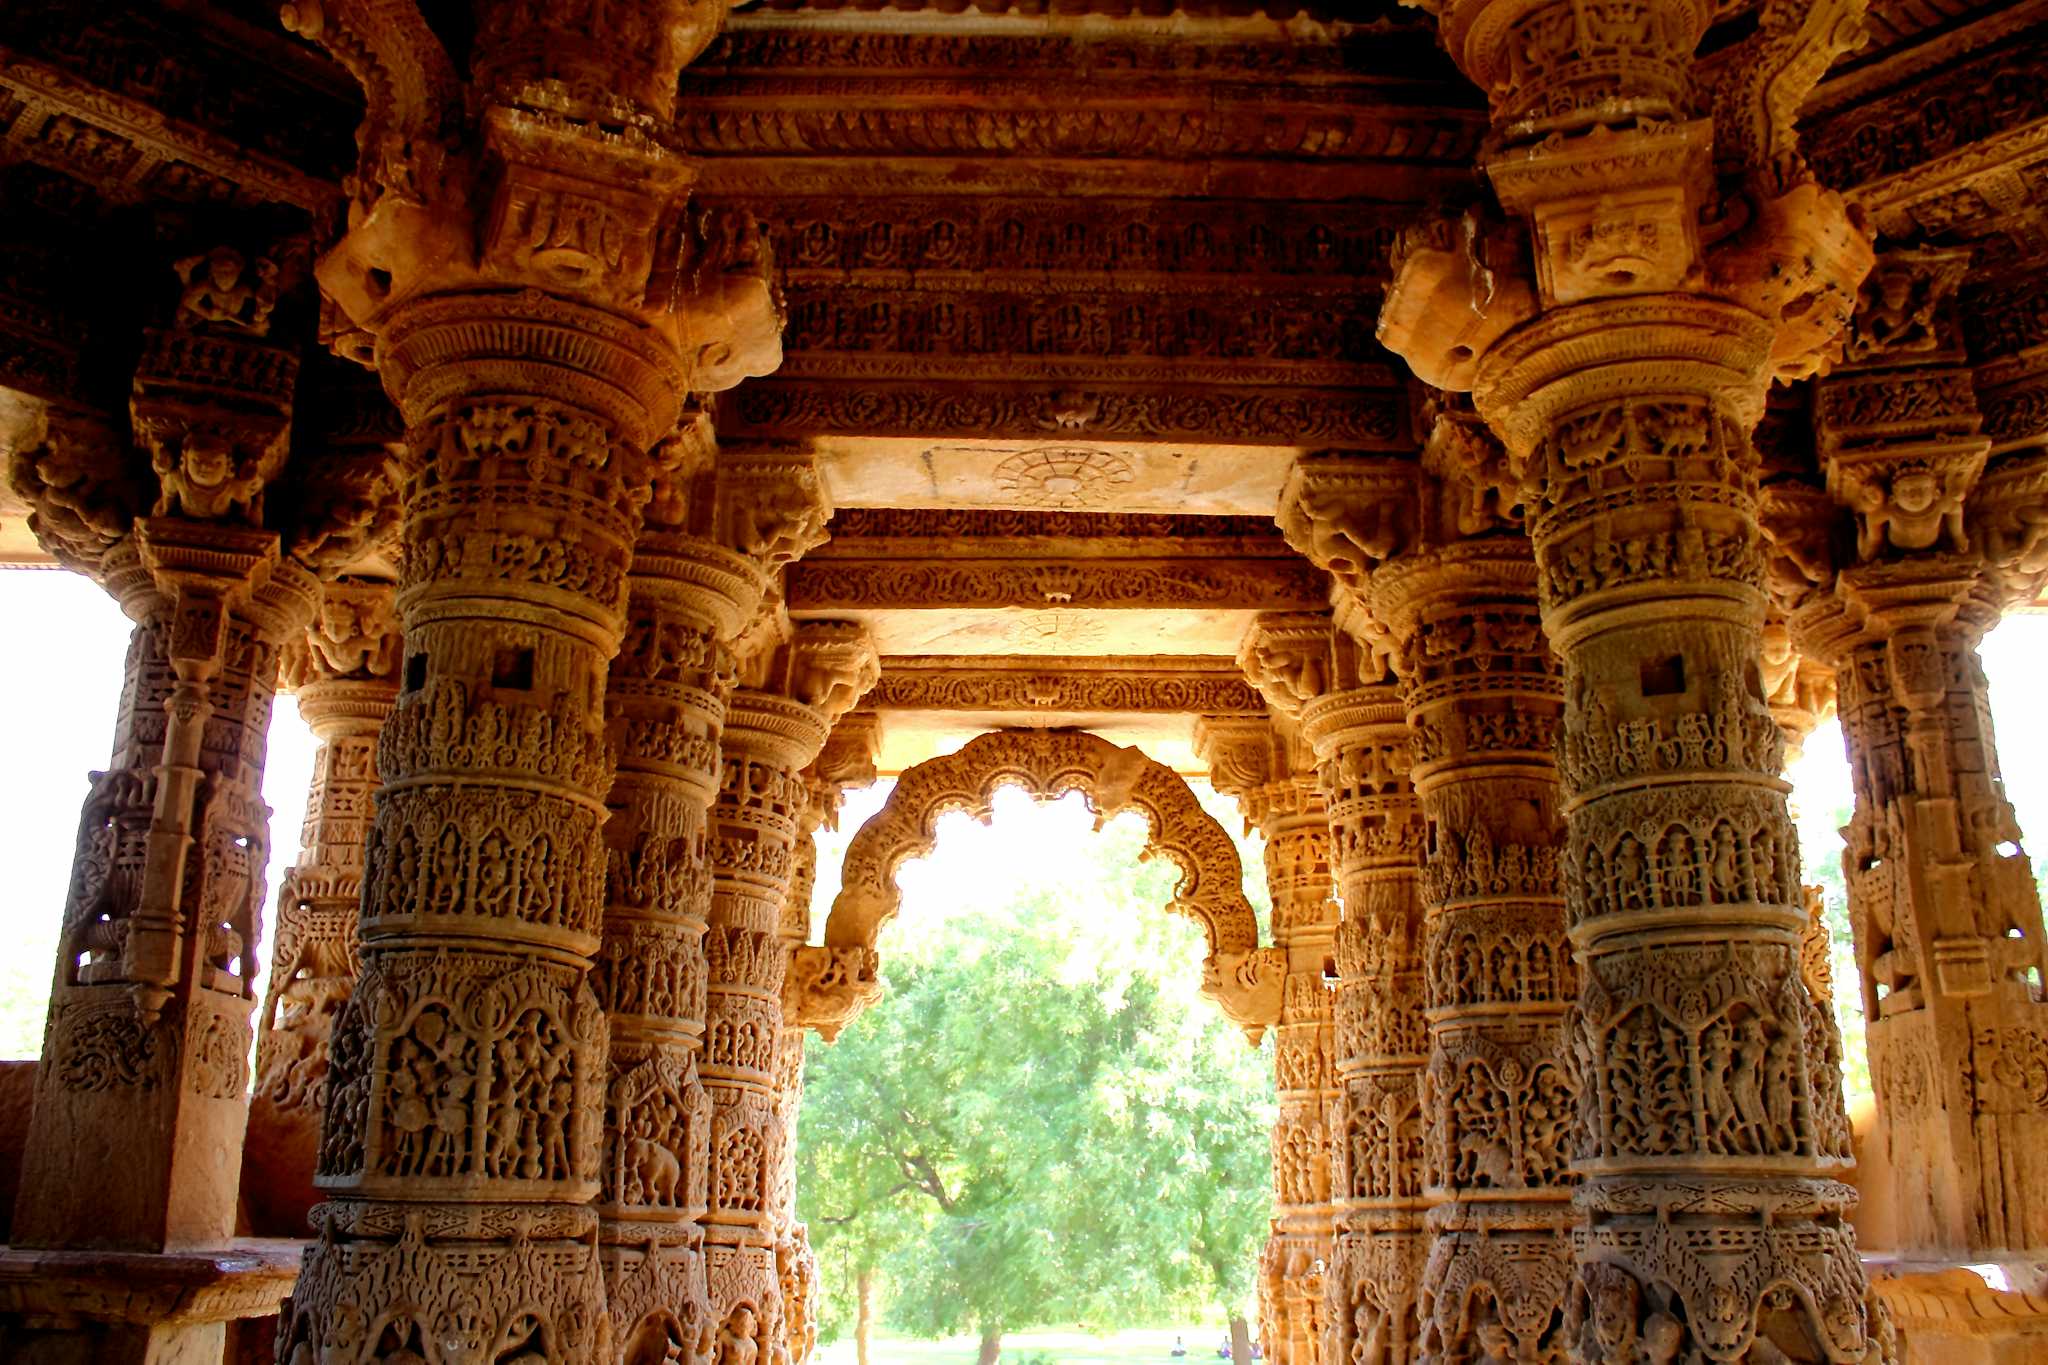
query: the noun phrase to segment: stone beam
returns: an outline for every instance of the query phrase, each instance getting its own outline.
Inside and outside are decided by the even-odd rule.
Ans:
[[[1177,715],[1264,714],[1264,701],[1245,681],[1234,659],[1221,656],[907,656],[884,658],[881,679],[863,705],[881,711],[1123,713]]]
[[[1341,445],[1356,448],[1396,448],[1405,443],[1406,417],[1401,391],[1260,387],[1226,390],[1090,384],[1082,394],[1093,414],[1069,425],[1057,411],[1070,391],[1068,385],[965,382],[949,384],[777,378],[743,385],[721,411],[721,429],[739,435],[845,435],[1045,438],[1047,434],[1282,445]]]
[[[1220,33],[1217,41],[1167,44],[1136,35],[1037,31],[1003,34],[905,29],[898,20],[878,19],[867,32],[740,15],[695,69],[674,132],[681,147],[704,158],[704,190],[718,194],[768,189],[814,193],[986,192],[993,188],[1071,194],[1227,195],[1234,192],[1380,200],[1421,198],[1475,150],[1484,122],[1441,56],[1425,23],[1314,43],[1255,41]]]
[[[830,523],[831,539],[790,570],[787,603],[793,617],[876,613],[926,616],[1020,609],[1056,609],[1062,614],[1199,614],[1206,619],[1241,610],[1319,609],[1328,597],[1326,576],[1288,548],[1268,524],[1244,517],[976,509],[850,509]],[[907,647],[885,634],[881,647],[884,654],[960,653],[965,651]],[[1094,650],[982,648],[976,653],[1076,653]],[[1176,653],[1221,653],[1182,646]]]
[[[963,559],[939,556],[915,559],[829,559],[800,565],[790,573],[787,601],[793,617],[875,609],[1045,608],[1052,607],[1141,610],[1314,610],[1326,604],[1328,589],[1323,574],[1301,559],[1231,556],[1192,562],[1174,555],[1074,561],[1063,556],[1020,555]]]
[[[1302,286],[1292,281],[1220,281],[1203,272],[1159,279],[1141,293],[1101,276],[1049,286],[1042,280],[1008,288],[994,282],[968,289],[904,283],[807,283],[791,285],[782,379],[891,380],[914,377],[981,382],[1022,379],[1164,385],[1181,391],[1199,385],[1377,388],[1398,400],[1400,384],[1373,335],[1380,294],[1367,283],[1344,278]],[[893,200],[875,203],[881,213],[894,211]]]
[[[730,197],[707,196],[707,201],[743,207],[755,215],[776,243],[778,262],[792,287],[824,283],[906,284],[906,272],[963,272],[986,276],[991,283],[1042,291],[1048,283],[1142,279],[1149,288],[1166,278],[1196,277],[1214,285],[1247,279],[1383,286],[1389,277],[1387,255],[1412,211],[1400,204],[1332,204],[1289,197],[1170,199],[1132,194],[1068,200],[994,193],[860,197],[800,195],[775,190]]]
[[[2011,7],[1866,68],[1854,68],[1819,88],[1802,129],[1802,145],[1822,183],[1843,188],[1881,234],[1894,239],[1936,234],[1983,240],[1974,265],[1984,279],[2048,248],[2041,220],[2041,166],[2048,152],[2048,9],[2029,4]]]
[[[343,74],[276,30],[219,20],[219,32],[165,7],[82,5],[60,0],[21,0],[0,16],[0,159],[36,161],[92,185],[113,202],[273,203],[325,214],[341,203],[340,177],[355,159],[349,135],[360,104]],[[233,79],[221,79],[223,61],[235,62]]]

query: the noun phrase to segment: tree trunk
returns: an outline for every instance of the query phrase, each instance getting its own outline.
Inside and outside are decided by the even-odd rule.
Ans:
[[[1250,1336],[1246,1320],[1234,1312],[1230,1319],[1231,1359],[1234,1365],[1244,1365],[1251,1360]],[[1272,1343],[1265,1343],[1270,1349]]]
[[[986,1327],[982,1330],[977,1358],[977,1365],[998,1365],[1000,1357],[1002,1332],[1000,1328]]]
[[[873,1317],[873,1303],[875,1272],[873,1266],[866,1266],[859,1271],[857,1281],[858,1304],[857,1308],[856,1337],[857,1365],[870,1365],[870,1352]]]

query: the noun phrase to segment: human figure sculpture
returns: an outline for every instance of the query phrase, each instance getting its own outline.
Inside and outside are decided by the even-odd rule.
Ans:
[[[1967,551],[1970,545],[1964,521],[1965,485],[1923,468],[1907,468],[1893,475],[1885,488],[1873,482],[1856,490],[1851,505],[1859,514],[1858,554],[1866,560],[1879,556],[1887,546],[1900,551],[1923,551],[1935,548],[1945,536],[1954,551]]]
[[[1873,355],[1934,350],[1940,342],[1934,326],[1934,316],[1941,297],[1935,289],[1918,290],[1915,271],[1895,263],[1880,265],[1873,275],[1874,293],[1867,285],[1856,313],[1854,332],[1847,345],[1851,359],[1861,359]]]
[[[257,456],[238,460],[233,442],[225,436],[201,429],[188,430],[175,445],[167,440],[154,443],[151,467],[159,479],[160,493],[152,512],[158,516],[178,514],[210,520],[237,516],[254,524],[262,521],[262,493],[266,479]]]
[[[715,1359],[715,1365],[755,1365],[759,1353],[757,1321],[753,1310],[744,1304],[734,1309],[718,1332]]]
[[[222,325],[257,336],[265,335],[279,293],[277,264],[263,257],[249,263],[239,252],[224,246],[176,262],[174,268],[184,287],[178,307],[180,322]]]
[[[314,627],[307,632],[310,645],[331,672],[343,676],[362,674],[376,676],[390,673],[395,668],[400,640],[396,630],[377,630],[371,608],[365,603],[331,595],[322,602]]]

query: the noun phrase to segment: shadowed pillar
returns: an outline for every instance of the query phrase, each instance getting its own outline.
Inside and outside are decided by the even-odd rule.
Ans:
[[[243,1154],[242,1193],[252,1229],[263,1235],[304,1236],[317,1194],[312,1185],[327,1090],[328,1051],[334,1021],[350,996],[359,966],[357,921],[377,779],[377,737],[398,696],[400,642],[390,583],[361,581],[328,584],[314,623],[285,653],[285,674],[294,687],[299,715],[319,744],[302,829],[300,854],[279,888],[269,981],[259,1022],[248,1150]]]
[[[1311,754],[1286,709],[1300,704],[1276,692],[1271,716],[1259,718],[1204,717],[1197,725],[1196,746],[1217,789],[1237,799],[1247,822],[1262,833],[1275,946],[1287,960],[1274,1053],[1279,1111],[1271,1145],[1276,1215],[1260,1264],[1261,1343],[1267,1359],[1291,1365],[1310,1365],[1321,1358],[1326,1269],[1332,1255],[1331,1106],[1336,1096],[1332,1032],[1334,947],[1337,914],[1329,863],[1330,832]],[[1310,648],[1327,649],[1327,622],[1312,617]]]
[[[9,481],[32,508],[36,534],[58,561],[101,582],[134,622],[109,768],[93,775],[80,824],[9,1256],[33,1264],[23,1318],[0,1324],[0,1354],[77,1350],[111,1362],[218,1353],[228,1320],[268,1312],[285,1284],[275,1268],[229,1251],[247,1115],[248,1060],[270,811],[260,797],[271,705],[282,650],[313,615],[321,575],[361,547],[334,525],[316,479],[286,465],[298,358],[268,337],[279,264],[224,247],[177,263],[184,286],[168,325],[146,329],[130,397],[129,430],[53,407],[15,445]],[[106,1274],[126,1285],[126,1303],[107,1299]]]
[[[1422,1292],[1424,1358],[1460,1360],[1512,1352],[1522,1359],[1554,1358],[1567,1347],[1564,1319],[1571,1274],[1568,1144],[1579,1101],[1563,1024],[1577,987],[1558,876],[1563,829],[1553,748],[1562,706],[1562,685],[1539,626],[1533,557],[1519,524],[1505,458],[1473,414],[1438,403],[1420,462],[1324,456],[1299,461],[1284,490],[1280,520],[1291,541],[1334,568],[1339,593],[1383,632],[1413,736],[1412,780],[1428,823],[1428,852],[1422,876],[1430,1060],[1424,1089],[1425,1169],[1431,1202],[1430,1251]]]
[[[2034,1194],[2048,1178],[2048,1112],[2038,1059],[2048,1052],[2048,1004],[2042,1000],[2042,917],[2031,865],[2004,791],[1977,642],[2008,604],[2033,600],[2040,570],[2028,566],[2031,527],[2048,521],[2048,484],[2038,450],[2019,450],[1992,464],[1956,311],[1956,292],[1970,265],[1966,251],[1887,251],[1863,289],[1841,368],[1816,384],[1814,463],[1785,469],[1766,491],[1766,526],[1774,541],[1772,584],[1801,653],[1833,669],[1855,800],[1843,854],[1889,1198],[1896,1238],[1883,1294],[1899,1306],[1910,1344],[1931,1354],[2039,1349],[2048,1217]],[[1992,1310],[1942,1276],[1951,1266],[2001,1263],[2013,1291]]]
[[[786,1342],[788,1332],[776,1249],[786,1146],[792,1139],[778,1110],[776,1085],[789,950],[781,936],[781,921],[796,868],[796,844],[808,795],[802,774],[822,750],[834,724],[875,681],[879,673],[872,645],[860,627],[808,622],[767,652],[728,706],[719,791],[711,816],[712,906],[706,946],[710,969],[706,1040],[700,1069],[713,1101],[709,1192],[705,1236],[710,1303],[721,1349],[743,1353]]]

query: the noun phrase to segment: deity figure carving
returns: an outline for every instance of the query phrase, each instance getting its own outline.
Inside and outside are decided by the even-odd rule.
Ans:
[[[1858,556],[1872,559],[1889,550],[1911,552],[1943,547],[1957,551],[1969,551],[1970,543],[1963,516],[1969,479],[1923,467],[1906,466],[1895,471],[1881,484],[1875,481],[1858,486],[1849,505],[1859,518]]]
[[[174,267],[183,287],[178,306],[181,321],[195,324],[222,326],[259,337],[266,335],[280,292],[278,264],[264,256],[251,260],[231,247],[219,246],[202,255],[195,255],[178,261]]]

